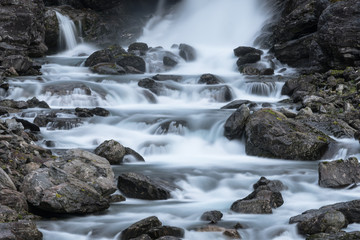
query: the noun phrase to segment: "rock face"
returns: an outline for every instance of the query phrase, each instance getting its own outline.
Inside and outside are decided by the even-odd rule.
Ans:
[[[288,118],[279,112],[269,109],[261,109],[250,116],[246,125],[246,152],[251,155],[285,159],[312,160],[316,160],[320,159],[326,150],[331,140],[328,136],[316,129]]]
[[[153,216],[141,220],[133,224],[124,230],[122,232],[120,236],[120,240],[139,239],[158,239],[162,238],[167,239],[168,236],[170,240],[172,236],[173,237],[184,238],[184,230],[180,228],[168,226],[163,226],[161,221],[157,217]]]
[[[354,232],[346,232],[330,233],[332,234],[326,233],[321,233],[312,235],[306,238],[306,240],[337,240],[360,239],[360,232],[358,231]]]
[[[272,181],[262,177],[258,182],[254,184],[254,190],[251,194],[244,198],[236,201],[231,205],[231,210],[239,213],[256,214],[272,214],[272,208],[276,208],[280,207],[283,203],[283,199],[280,191],[284,189],[284,185],[280,181],[276,180]]]
[[[244,132],[246,122],[248,119],[250,115],[250,109],[245,105],[241,105],[241,107],[234,112],[227,120],[224,126],[224,135],[230,140],[236,138],[241,138]]]
[[[0,223],[0,233],[1,239],[25,239],[40,240],[44,239],[42,234],[36,227],[35,223],[25,220],[20,220],[22,221],[5,223]]]
[[[356,223],[360,223],[360,200],[353,200],[355,201],[337,203],[332,205],[328,205],[316,210],[315,209],[306,211],[300,215],[290,218],[290,223],[298,223],[297,226],[301,234],[329,233],[338,232],[342,228],[346,227],[347,224]]]
[[[337,188],[349,186],[349,185],[360,182],[360,165],[358,160],[354,157],[344,160],[339,160],[328,162],[319,162],[319,185],[322,187]]]
[[[158,179],[150,179],[149,177],[142,175],[138,173],[128,172],[130,173],[124,173],[119,176],[118,181],[118,187],[121,192],[127,197],[142,199],[153,200],[163,200],[167,199],[171,197],[171,191],[175,190],[176,187],[165,181]]]
[[[309,68],[313,71],[317,70],[324,71],[328,70],[329,68],[342,69],[348,66],[359,66],[359,42],[360,30],[359,23],[360,19],[359,2],[355,0],[347,1],[303,0],[305,1],[285,1],[281,19],[277,23],[273,32],[273,49],[276,57],[281,61],[295,67]]]
[[[114,183],[114,174],[108,161],[105,159],[88,152],[80,150],[69,150],[63,158],[53,161],[49,161],[45,163],[46,167],[34,171],[28,174],[25,178],[21,188],[30,204],[38,209],[52,213],[76,213],[80,214],[96,212],[104,210],[109,207],[109,197],[116,189]]]

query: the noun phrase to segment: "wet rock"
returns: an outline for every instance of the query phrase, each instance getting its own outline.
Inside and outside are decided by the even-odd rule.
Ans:
[[[235,49],[234,50],[234,55],[237,57],[241,57],[247,54],[252,53],[259,55],[262,55],[263,53],[264,52],[260,50],[252,47],[242,46],[240,46]]]
[[[54,130],[58,129],[63,130],[68,130],[81,125],[82,124],[82,120],[78,118],[65,118],[57,117],[56,113],[52,111],[52,113],[42,115],[38,115],[34,120],[34,124],[40,127],[46,127],[48,131],[49,130]]]
[[[28,206],[25,195],[13,189],[6,188],[2,188],[0,192],[0,204],[3,205],[7,206],[14,210],[19,214],[28,214]]]
[[[327,161],[319,163],[319,184],[321,187],[332,188],[339,188],[348,186],[352,184],[360,182],[360,165],[358,161],[354,156],[346,160],[338,160],[329,162]]]
[[[327,149],[328,145],[332,140],[327,135],[316,129],[297,121],[288,118],[281,113],[270,109],[261,109],[250,116],[246,125],[246,150],[247,154],[251,155],[285,159],[312,160],[316,160],[320,159]]]
[[[179,55],[187,62],[196,60],[196,51],[192,46],[185,44],[180,44],[179,47],[179,51],[180,49]]]
[[[29,121],[22,119],[15,118],[16,121],[20,123],[25,127],[23,128],[31,131],[34,132],[40,132],[40,128],[36,125],[32,123],[29,122]]]
[[[144,161],[144,158],[139,154],[135,151],[130,148],[125,147],[118,142],[114,140],[108,140],[106,141],[105,141],[96,148],[94,152],[98,155],[107,159],[110,163],[111,164],[119,164],[123,163],[125,159],[128,155],[132,156],[135,160],[140,161]]]
[[[116,56],[115,62],[120,66],[126,69],[127,69],[130,67],[135,69],[142,73],[144,73],[146,70],[146,64],[143,58],[137,56],[127,55],[121,55],[117,57]]]
[[[129,54],[123,48],[117,45],[113,45],[105,49],[97,51],[91,54],[86,60],[84,64],[87,67],[91,67],[96,65],[100,63],[114,63],[115,61],[115,56],[120,56]]]
[[[34,97],[31,99],[26,101],[27,105],[28,103],[28,108],[43,108],[50,109],[49,105],[44,101],[40,101],[35,97]]]
[[[251,102],[248,100],[235,100],[226,105],[220,108],[223,109],[236,109],[240,107],[245,104],[249,104]]]
[[[158,239],[162,237],[169,236],[183,238],[184,236],[184,230],[181,228],[170,226],[158,226],[160,227],[155,227],[149,230],[147,233],[152,239]]]
[[[166,66],[171,67],[175,67],[178,63],[177,61],[170,57],[166,56],[164,56],[163,59],[163,64]]]
[[[137,42],[130,44],[128,48],[128,52],[137,52],[137,50],[140,54],[141,55],[145,55],[146,53],[149,49],[148,45],[145,43],[140,42]]]
[[[49,50],[49,52],[54,52],[58,50],[58,42],[60,33],[59,24],[56,14],[56,12],[52,9],[48,9],[47,7],[45,14],[45,43]]]
[[[248,65],[247,64],[239,66],[239,72],[246,75],[260,75],[260,71],[261,72],[258,68],[251,65]]]
[[[347,232],[329,233],[320,233],[312,235],[307,237],[306,240],[347,240],[354,239],[352,240],[360,239],[360,232],[358,231],[354,232]]]
[[[319,216],[323,215],[328,212],[337,211],[342,213],[345,217],[348,224],[355,223],[360,223],[360,200],[354,200],[352,201],[346,202],[342,202],[330,205],[324,206],[318,209],[314,209],[306,211],[303,213],[299,215],[290,218],[290,224],[303,222],[306,221],[310,221],[308,220],[319,218]]]
[[[19,220],[21,221],[5,223],[0,223],[0,235],[2,239],[17,239],[25,239],[38,240],[42,240],[43,236],[41,232],[36,228],[36,224],[34,222],[26,220]]]
[[[162,225],[162,223],[156,216],[152,216],[141,220],[133,224],[127,228],[122,231],[120,236],[120,240],[126,240],[139,237],[140,236],[147,233],[149,231],[154,228],[163,226]]]
[[[284,202],[280,191],[284,189],[283,185],[280,181],[276,180],[277,181],[271,181],[263,177],[253,186],[255,190],[251,194],[244,198],[236,201],[231,205],[231,210],[239,213],[256,214],[272,214],[272,208],[277,208],[281,206]]]
[[[216,210],[212,211],[208,211],[203,213],[200,219],[204,221],[210,221],[210,223],[215,223],[215,224],[219,221],[220,221],[223,216],[223,214],[219,211]]]
[[[274,69],[270,68],[265,68],[260,70],[260,75],[273,75],[274,73]]]
[[[0,101],[0,106],[9,108],[20,109],[24,109],[28,108],[28,104],[24,101],[18,101],[7,99],[5,99]]]
[[[162,81],[171,80],[177,82],[181,81],[183,78],[182,76],[178,75],[170,75],[158,74],[154,76],[151,78],[155,80]]]
[[[142,199],[153,200],[162,200],[167,199],[171,197],[171,191],[175,191],[176,187],[165,181],[158,179],[148,177],[138,173],[128,172],[130,173],[124,173],[119,176],[118,181],[118,187],[121,192],[127,197]]]
[[[110,203],[114,203],[126,201],[126,198],[120,194],[114,194],[110,196],[109,201]]]
[[[209,97],[217,102],[228,102],[232,100],[233,99],[233,95],[230,87],[226,85],[224,86],[218,85],[220,86],[214,85],[207,85],[204,89],[200,91],[200,94]]]
[[[64,96],[68,96],[68,95],[76,92],[77,94],[81,94],[89,96],[93,93],[92,92],[90,88],[84,84],[80,83],[63,83],[60,85],[53,85],[45,86],[42,91],[44,93],[50,93],[52,96],[57,95]]]
[[[81,108],[75,108],[75,112],[76,116],[81,117],[93,117],[95,115],[105,117],[109,115],[110,113],[110,112],[103,108],[97,107],[93,109]]]
[[[155,80],[148,78],[144,79],[143,79],[138,82],[138,86],[144,88],[148,89],[149,90],[155,94],[158,95],[162,94],[161,93],[162,90],[163,92],[164,85],[155,81]]]
[[[34,67],[38,68],[36,66],[30,58],[20,55],[10,55],[5,58],[2,62],[2,66],[8,69],[12,68],[20,75],[35,75],[40,74],[38,70],[34,68]]]
[[[246,122],[250,115],[250,109],[245,105],[241,105],[241,107],[234,112],[227,120],[225,123],[224,128],[224,135],[230,140],[237,138],[241,138],[244,132]]]
[[[115,63],[110,63],[106,62],[108,63],[100,63],[95,65],[90,68],[91,71],[95,73],[107,75],[118,75],[125,74],[126,72],[126,70],[122,67],[118,65]]]
[[[282,108],[278,111],[280,112],[286,116],[288,118],[295,118],[297,115],[298,114],[290,110],[283,108]]]
[[[229,229],[222,227],[214,225],[206,225],[208,226],[203,226],[195,229],[195,231],[200,232],[222,232],[222,234],[228,238],[233,239],[241,239],[241,237],[239,233],[238,233],[236,229]]]
[[[184,128],[188,126],[187,122],[186,122],[182,120],[171,120],[169,121],[168,121],[161,123],[159,127],[155,130],[155,134],[168,134],[170,133],[182,135],[184,134]]]
[[[114,174],[109,163],[106,159],[86,151],[73,149],[68,151],[61,159],[46,162],[44,167],[29,173],[24,179],[21,189],[30,204],[37,209],[51,213],[61,213],[82,214],[103,211],[109,207],[109,197],[116,189],[114,183]]]
[[[141,236],[134,238],[129,239],[131,240],[152,240],[152,238],[148,235],[146,234],[142,234],[144,235],[139,235]]]
[[[221,80],[216,76],[212,74],[203,74],[198,81],[198,84],[202,84],[213,85],[222,83],[223,81]]]

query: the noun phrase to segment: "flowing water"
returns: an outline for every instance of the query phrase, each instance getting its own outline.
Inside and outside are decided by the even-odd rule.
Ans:
[[[18,100],[26,100],[35,96],[40,100],[45,100],[53,109],[58,110],[58,118],[68,119],[66,127],[48,126],[40,129],[45,141],[53,141],[52,151],[57,152],[72,148],[92,150],[105,140],[114,139],[142,154],[146,163],[129,163],[113,167],[116,174],[131,171],[163,179],[174,183],[182,189],[174,192],[171,199],[162,201],[147,201],[128,198],[126,202],[115,203],[104,213],[87,216],[76,216],[55,220],[37,222],[46,240],[94,239],[99,240],[116,239],[122,230],[138,220],[155,215],[166,225],[186,228],[185,239],[227,239],[220,233],[201,233],[190,230],[207,223],[200,220],[201,213],[211,210],[220,210],[224,215],[220,225],[230,227],[239,222],[245,227],[238,230],[243,239],[305,239],[296,232],[295,225],[288,225],[289,218],[311,208],[317,208],[327,204],[356,199],[360,193],[360,188],[337,190],[319,188],[317,184],[317,162],[289,161],[246,156],[243,140],[229,141],[223,136],[223,125],[233,111],[219,109],[226,104],[221,87],[229,86],[234,99],[246,99],[257,103],[258,108],[267,103],[274,108],[291,107],[277,102],[286,98],[280,94],[286,76],[260,79],[248,78],[238,73],[235,66],[236,60],[231,50],[240,45],[251,45],[256,34],[269,16],[269,9],[263,9],[260,1],[248,0],[184,0],[172,14],[154,17],[145,28],[141,40],[154,47],[161,46],[177,55],[177,50],[171,49],[172,44],[186,43],[194,46],[198,53],[197,61],[189,63],[182,61],[179,66],[167,73],[181,75],[181,81],[167,80],[163,83],[168,87],[152,100],[137,84],[140,79],[155,75],[156,67],[142,75],[111,76],[94,74],[81,65],[86,57],[77,57],[82,51],[88,54],[95,49],[79,45],[75,50],[48,57],[42,68],[43,76],[39,77],[24,77],[10,79],[12,88],[6,97]],[[288,188],[282,192],[285,204],[269,215],[240,214],[230,211],[231,203],[252,193],[252,186],[261,176],[282,181]],[[111,112],[111,116],[87,118],[74,123],[74,107],[92,107],[104,107]],[[351,139],[337,139],[340,147],[327,155],[328,159],[344,158],[357,153],[358,143]],[[196,83],[200,76],[205,73],[216,73],[223,81],[219,89]],[[31,121],[39,114],[44,114],[49,110],[29,109],[21,115]],[[148,67],[156,62],[156,56],[149,54],[147,58]],[[360,226],[352,224],[347,230],[354,230]],[[169,123],[169,129],[162,128],[164,123]],[[42,146],[46,147],[44,141],[39,141]],[[163,14],[160,6],[158,13]]]

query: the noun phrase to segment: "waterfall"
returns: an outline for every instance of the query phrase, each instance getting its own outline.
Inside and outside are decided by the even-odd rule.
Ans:
[[[60,29],[59,40],[60,46],[63,50],[64,48],[68,50],[74,49],[78,44],[78,42],[77,38],[78,34],[74,22],[67,16],[65,16],[60,13],[56,11],[56,15],[59,23],[59,31]]]

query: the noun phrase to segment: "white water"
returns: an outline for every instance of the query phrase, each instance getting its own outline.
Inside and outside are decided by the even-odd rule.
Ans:
[[[75,24],[74,23],[69,17],[61,14],[62,13],[56,12],[56,14],[59,24],[60,36],[60,40],[59,38],[60,45],[64,45],[68,50],[72,49],[76,47],[78,43],[77,36],[78,36]]]
[[[42,82],[33,77],[15,78],[9,80],[13,87],[6,97],[18,100],[26,100],[34,96],[49,103],[52,109],[68,109],[72,112],[57,114],[62,118],[74,118],[73,109],[77,107],[104,107],[112,113],[109,117],[95,117],[83,120],[81,125],[68,130],[45,128],[40,129],[45,140],[55,141],[54,151],[72,148],[82,148],[92,150],[105,140],[114,139],[142,154],[147,162],[113,166],[116,175],[128,171],[134,171],[168,180],[180,186],[182,190],[174,192],[171,199],[164,201],[145,201],[128,198],[126,202],[113,204],[104,214],[38,222],[45,240],[106,240],[115,239],[124,228],[145,217],[156,215],[166,225],[171,225],[186,228],[185,240],[227,239],[219,233],[200,233],[190,230],[195,226],[206,225],[200,218],[202,213],[209,210],[220,210],[225,214],[221,223],[229,227],[239,222],[247,227],[239,230],[243,238],[252,240],[273,239],[280,240],[305,239],[296,232],[295,225],[288,225],[289,218],[306,210],[337,202],[357,199],[360,193],[360,188],[337,190],[319,188],[317,184],[317,162],[287,161],[246,156],[243,141],[228,141],[223,135],[223,124],[234,110],[219,110],[227,102],[219,102],[219,93],[205,85],[196,84],[201,74],[209,72],[218,74],[226,86],[230,87],[235,99],[247,99],[257,103],[259,108],[264,101],[276,108],[284,106],[276,102],[286,97],[279,95],[284,82],[248,79],[234,70],[235,59],[231,50],[240,45],[250,44],[267,16],[258,1],[250,0],[186,0],[177,10],[164,18],[156,18],[148,25],[142,40],[154,46],[184,42],[193,45],[200,54],[200,58],[194,63],[185,63],[173,72],[181,74],[183,78],[180,82],[168,81],[163,82],[169,88],[156,97],[156,103],[151,102],[137,84],[139,80],[156,74],[112,76],[94,74],[79,64],[85,59],[68,52],[61,53],[61,57],[49,57],[50,64],[42,66]],[[252,192],[252,186],[261,176],[282,181],[289,188],[282,192],[285,203],[270,215],[239,214],[230,211],[230,205],[236,200],[243,198]],[[330,155],[328,159],[344,158],[357,153],[358,143],[352,139],[338,140],[341,147],[338,153]],[[187,122],[179,128],[172,127],[167,134],[162,133],[161,123],[175,120]],[[43,110],[29,108],[23,116],[31,120]],[[50,89],[61,90],[65,87],[65,95]],[[351,225],[348,229],[356,229],[357,225]],[[91,89],[90,95],[85,88]],[[158,12],[163,14],[160,7]]]

